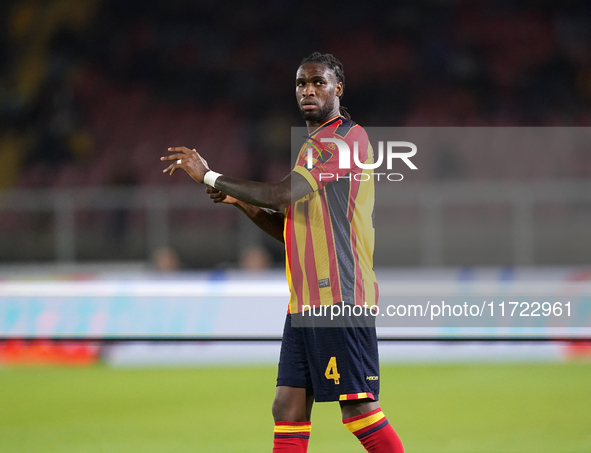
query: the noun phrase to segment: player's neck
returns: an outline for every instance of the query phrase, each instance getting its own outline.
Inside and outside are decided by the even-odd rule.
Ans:
[[[337,109],[336,111],[332,111],[331,114],[328,115],[321,120],[317,121],[306,121],[308,132],[311,133],[332,119],[336,117],[340,116],[340,111]]]

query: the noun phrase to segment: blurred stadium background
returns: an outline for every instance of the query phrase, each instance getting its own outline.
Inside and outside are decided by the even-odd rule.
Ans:
[[[187,175],[163,176],[159,158],[169,146],[184,145],[198,149],[215,170],[249,180],[274,181],[290,171],[290,128],[302,125],[293,98],[293,77],[300,59],[316,50],[333,53],[344,63],[346,78],[344,104],[362,126],[457,131],[522,131],[542,137],[542,143],[521,147],[493,140],[468,147],[464,142],[416,155],[419,170],[404,181],[397,196],[378,196],[376,266],[383,279],[455,282],[529,280],[591,281],[591,132],[591,10],[585,1],[521,0],[507,1],[419,0],[360,5],[356,2],[229,2],[168,0],[4,0],[0,5],[0,405],[0,448],[1,452],[270,451],[271,415],[278,342],[179,342],[58,341],[47,337],[162,335],[278,337],[285,306],[283,249],[228,206],[213,205]],[[579,342],[407,342],[381,342],[384,366],[383,401],[409,452],[591,452],[590,346]],[[361,450],[339,424],[337,407],[317,406],[310,452]],[[222,314],[245,301],[232,295],[218,311],[205,309],[219,302],[210,292],[246,290],[253,303],[268,303],[268,316],[260,326],[251,317],[221,325]],[[107,308],[98,310],[91,297],[110,297]],[[145,317],[146,287],[156,288]],[[183,308],[184,296],[195,296],[194,308]],[[179,284],[187,292],[174,298]],[[232,413],[232,432],[224,430]]]

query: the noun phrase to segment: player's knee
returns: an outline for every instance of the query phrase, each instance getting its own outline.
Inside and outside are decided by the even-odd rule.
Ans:
[[[292,415],[294,409],[290,410],[290,406],[287,401],[279,396],[276,396],[273,402],[272,407],[272,414],[275,421],[296,421],[290,419],[291,413]]]
[[[359,416],[379,408],[380,406],[379,402],[368,399],[362,399],[360,400],[355,400],[341,401],[340,403],[342,415],[343,419]]]
[[[275,422],[282,421],[303,422],[308,421],[306,415],[306,411],[299,407],[288,399],[277,395],[274,400],[272,406],[272,414]]]
[[[273,402],[272,405],[272,414],[275,422],[276,421],[281,421],[281,415],[283,414],[283,410],[281,401],[278,401],[278,398],[276,397]]]

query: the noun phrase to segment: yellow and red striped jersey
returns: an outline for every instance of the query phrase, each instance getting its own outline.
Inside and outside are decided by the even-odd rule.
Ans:
[[[289,308],[290,313],[303,312],[305,304],[311,306],[328,305],[343,302],[371,307],[377,304],[378,288],[373,266],[374,238],[373,216],[375,192],[372,170],[364,169],[355,164],[353,156],[355,145],[358,150],[359,162],[363,164],[373,164],[373,153],[366,131],[359,125],[341,116],[329,120],[306,137],[298,156],[293,171],[305,177],[314,191],[294,202],[286,209],[284,230],[287,258],[286,272],[291,294]],[[343,140],[349,147],[350,168],[339,168],[339,154],[337,144],[329,142],[322,142],[323,137]],[[312,165],[309,169],[308,152],[312,153]]]

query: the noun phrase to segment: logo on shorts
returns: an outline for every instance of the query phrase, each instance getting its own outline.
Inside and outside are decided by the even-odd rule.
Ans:
[[[376,381],[380,378],[377,376],[366,376],[366,380],[375,381]]]
[[[330,279],[328,278],[324,278],[326,279],[322,279],[318,280],[318,282],[319,288],[323,288],[330,287]]]

